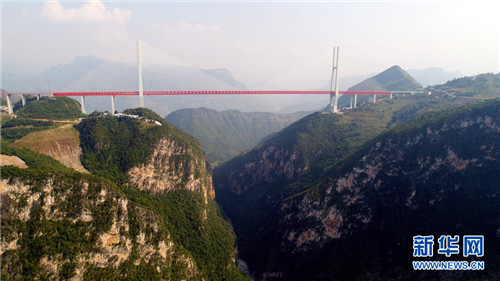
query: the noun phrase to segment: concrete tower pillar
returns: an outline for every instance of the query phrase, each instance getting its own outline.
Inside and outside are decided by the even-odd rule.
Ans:
[[[357,104],[357,94],[355,94],[354,97],[354,108],[356,108]]]
[[[138,72],[138,87],[140,103],[139,107],[144,107],[143,87],[142,72],[142,63],[141,46],[141,42],[139,38],[137,41],[137,52]]]
[[[11,95],[10,94],[6,94],[6,99],[8,111],[9,114],[13,114],[13,110],[11,101],[10,97],[11,99]]]
[[[22,106],[25,106],[26,104],[26,98],[25,94],[22,94],[21,98],[22,102]]]
[[[113,95],[111,95],[111,114],[114,115],[115,115],[115,96]]]
[[[81,96],[81,109],[82,113],[86,114],[85,105],[85,97],[83,96]]]
[[[333,95],[331,95],[330,100],[330,107],[331,105],[333,113],[338,112],[337,106],[338,102],[338,72],[339,47],[338,46],[333,48],[333,60],[332,75],[330,91],[335,91]]]
[[[374,94],[373,97],[373,102],[376,103],[376,94]]]
[[[48,79],[48,87],[49,97],[53,97],[53,95],[50,84],[50,79]]]
[[[353,97],[354,96],[350,95],[350,107],[352,110],[353,106]]]
[[[37,94],[36,97],[37,97],[37,101],[41,100],[40,99],[40,94]]]

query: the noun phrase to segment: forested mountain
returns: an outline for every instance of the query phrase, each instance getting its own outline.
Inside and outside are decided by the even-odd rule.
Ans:
[[[264,112],[250,112],[246,113],[235,110],[227,111],[218,111],[206,108],[198,108],[196,109],[182,109],[171,113],[165,119],[174,125],[186,132],[199,139],[209,161],[214,164],[228,160],[243,152],[252,148],[263,138],[283,128],[299,119],[307,114],[307,112],[300,112],[288,114],[283,114]]]
[[[20,149],[8,144],[10,140],[2,141],[2,156],[20,160],[24,165],[7,165],[1,167],[2,217],[2,280],[24,280],[43,279],[60,280],[72,278],[76,280],[115,279],[142,280],[201,280],[241,280],[246,279],[236,267],[235,237],[230,224],[224,220],[215,202],[210,171],[201,147],[197,140],[176,128],[151,111],[145,109],[127,110],[125,114],[138,117],[115,117],[96,114],[82,120],[76,127],[82,152],[81,158],[83,166],[90,173],[79,173],[48,156],[26,149]]]
[[[98,112],[87,115],[80,114],[78,102],[65,98],[45,98],[40,101],[29,100],[27,105],[15,104],[16,116],[2,117],[1,176],[1,275],[7,280],[59,279],[88,280],[101,279],[152,280],[246,280],[236,266],[239,259],[243,259],[256,279],[268,280],[496,280],[500,271],[500,192],[497,177],[500,172],[498,144],[500,140],[500,99],[483,100],[500,96],[500,74],[481,74],[426,88],[424,93],[384,97],[337,114],[326,112],[288,114],[220,112],[204,108],[177,111],[167,117],[174,125],[145,108],[125,110],[120,117]],[[484,235],[485,257],[442,256],[437,254],[427,260],[485,261],[485,271],[413,271],[412,238],[418,235],[435,235],[435,252],[439,235]],[[385,87],[400,87],[410,80],[396,66],[375,81]],[[212,175],[208,159],[226,159],[246,150],[247,151],[215,167]],[[228,78],[227,73],[216,71],[215,75]]]
[[[355,253],[357,239],[367,239],[361,231],[356,234],[343,235],[346,239],[335,244],[337,248],[323,248],[324,242],[339,238],[329,223],[334,226],[339,222],[336,211],[343,212],[345,204],[333,211],[330,205],[322,205],[326,187],[322,188],[327,178],[349,163],[368,145],[374,145],[370,139],[403,122],[405,128],[424,126],[422,120],[435,121],[434,117],[417,117],[424,113],[448,108],[452,109],[468,104],[474,100],[440,93],[429,95],[401,96],[392,100],[386,99],[340,114],[316,113],[306,117],[289,126],[254,149],[215,168],[214,176],[217,198],[230,218],[238,237],[238,244],[241,256],[256,273],[256,277],[281,276],[288,280],[346,280],[371,278],[383,280],[393,274],[413,278],[408,267],[392,271],[378,270],[379,263],[364,263],[352,255],[354,267],[342,267],[343,262],[350,263],[349,258],[342,262],[342,257],[332,254],[336,251]],[[474,108],[475,113],[481,112],[481,106],[440,114],[436,119],[468,113]],[[416,147],[413,152],[402,158],[414,162],[419,151],[426,157],[432,153]],[[440,143],[435,155],[447,154],[439,159],[458,157],[458,152],[447,152]],[[482,132],[489,143],[497,137],[493,126],[493,131]],[[350,215],[362,218],[361,208],[358,204],[354,210],[348,208]],[[498,102],[483,105],[492,115],[498,108]],[[472,140],[447,136],[445,141],[466,143]],[[397,195],[383,193],[376,196],[385,202]],[[496,193],[490,183],[485,182],[490,196]],[[345,241],[353,244],[345,249],[338,248]],[[470,178],[480,179],[480,173],[477,169]],[[296,198],[308,198],[301,203],[293,203]],[[488,123],[493,117],[482,116],[484,122]],[[410,175],[418,176],[418,171],[408,171]],[[400,182],[387,183],[395,188]],[[390,132],[398,132],[402,127],[397,127]],[[419,136],[407,136],[408,141]],[[462,200],[471,194],[463,194]],[[419,222],[426,218],[415,218]],[[494,163],[492,169],[499,168]],[[355,194],[348,198],[357,198]],[[483,161],[490,156],[483,156]],[[495,219],[500,217],[495,212]],[[400,256],[390,257],[395,260]],[[373,257],[381,257],[376,253]],[[483,220],[483,225],[489,224]]]
[[[266,271],[285,271],[287,280],[322,279],[326,276],[339,280],[365,279],[388,280],[410,280],[414,279],[459,280],[497,278],[500,267],[498,230],[500,226],[500,201],[496,198],[500,193],[496,178],[500,171],[499,152],[495,147],[500,141],[500,99],[462,108],[429,114],[407,122],[371,140],[353,154],[335,165],[318,178],[307,185],[307,190],[286,199],[280,204],[271,237],[260,237],[264,241],[274,240],[282,247],[269,251],[266,256],[279,258],[268,267],[264,266]],[[483,235],[490,253],[483,258],[488,267],[484,272],[451,272],[447,274],[414,271],[410,261],[417,259],[412,256],[412,236],[434,234],[436,238],[449,232],[461,236],[476,233]],[[449,259],[435,254],[433,260],[475,260],[456,255]]]
[[[349,88],[350,91],[370,91],[368,90],[377,91],[401,91],[414,90],[418,89],[422,87],[418,82],[399,66],[395,65],[378,74],[359,83]]]
[[[15,114],[19,117],[28,118],[43,119],[66,120],[72,120],[86,115],[82,114],[80,104],[76,100],[66,97],[43,97],[39,100],[33,97],[29,97],[25,106],[23,106],[21,101],[17,102],[14,107]]]
[[[439,94],[455,97],[474,98],[482,99],[487,98],[500,97],[500,73],[494,74],[490,73],[476,75],[458,78],[447,82],[441,85],[436,85],[429,88],[431,90]]]

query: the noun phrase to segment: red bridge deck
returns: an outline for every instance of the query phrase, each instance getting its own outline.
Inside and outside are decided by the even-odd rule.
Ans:
[[[296,91],[282,90],[260,91],[249,90],[245,91],[144,91],[143,95],[259,95],[264,94],[268,95],[283,94],[318,95],[330,95],[335,93],[332,91]],[[51,93],[55,96],[130,96],[139,95],[139,91],[97,91],[95,92],[57,92]],[[339,95],[390,95],[391,91],[338,91]],[[23,94],[27,95],[50,94],[47,92],[13,92],[11,93],[5,92],[2,94]]]

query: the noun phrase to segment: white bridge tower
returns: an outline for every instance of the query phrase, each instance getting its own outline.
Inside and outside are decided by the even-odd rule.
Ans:
[[[138,87],[140,103],[140,107],[144,107],[143,87],[142,72],[142,63],[141,46],[141,42],[139,38],[137,41],[137,53],[138,73]]]
[[[338,102],[338,78],[339,80],[338,73],[338,68],[339,52],[339,48],[338,46],[333,48],[333,60],[332,75],[331,82],[330,91],[335,91],[335,93],[330,95],[330,107],[332,108],[332,112],[334,112],[334,113],[338,112],[337,106]]]

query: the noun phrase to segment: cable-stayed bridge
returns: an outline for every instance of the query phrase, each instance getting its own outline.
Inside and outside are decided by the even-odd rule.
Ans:
[[[139,96],[139,106],[144,108],[144,96],[154,96],[219,95],[330,95],[330,104],[333,112],[337,112],[337,102],[340,95],[351,95],[351,107],[356,107],[357,95],[373,95],[374,101],[377,95],[388,95],[392,98],[392,92],[388,91],[338,91],[338,47],[334,48],[332,75],[330,91],[251,90],[239,90],[218,81],[207,83],[210,90],[197,90],[196,80],[205,78],[206,74],[186,67],[175,67],[166,70],[150,64],[147,69],[142,69],[141,43],[138,39],[137,46],[137,70],[133,71],[133,64],[123,64],[112,62],[98,67],[99,72],[95,71],[86,74],[77,81],[58,91],[26,91],[10,92],[6,93],[8,110],[12,113],[11,95],[21,95],[22,105],[26,104],[26,95],[35,95],[38,99],[42,95],[80,97],[81,110],[85,113],[85,97],[111,96],[111,112],[115,113],[115,96]],[[101,80],[100,86],[106,90],[85,88],[96,80]],[[116,80],[117,75],[124,75],[126,80]],[[206,84],[199,88],[207,88]],[[181,80],[187,76],[188,79]],[[229,90],[226,88],[234,88]]]

